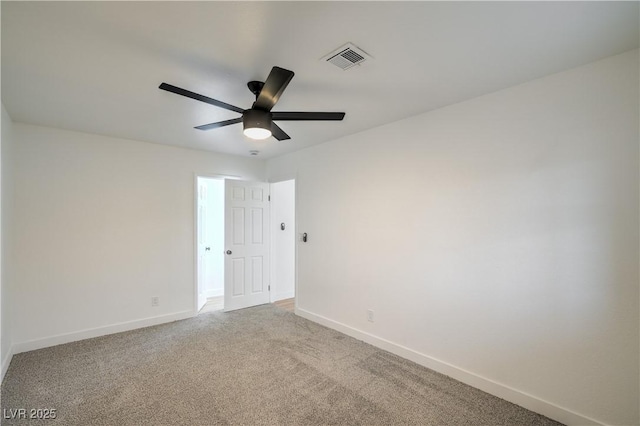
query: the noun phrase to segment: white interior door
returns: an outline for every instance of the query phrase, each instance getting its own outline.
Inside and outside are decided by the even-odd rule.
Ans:
[[[269,303],[269,184],[260,182],[250,182],[234,180],[225,180],[225,262],[224,297],[225,311],[229,311],[262,304]]]
[[[197,217],[198,222],[197,229],[197,248],[198,252],[197,271],[198,276],[197,279],[198,294],[197,299],[197,310],[199,311],[207,301],[205,289],[206,285],[206,279],[208,275],[208,260],[207,258],[210,254],[210,248],[208,245],[207,235],[208,214],[207,207],[207,186],[198,178],[198,201],[197,206],[198,210]]]

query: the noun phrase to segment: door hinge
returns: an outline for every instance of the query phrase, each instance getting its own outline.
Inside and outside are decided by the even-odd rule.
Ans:
[[[269,202],[271,200],[271,196],[269,194],[268,199]]]
[[[268,285],[268,291],[270,291],[270,285]]]

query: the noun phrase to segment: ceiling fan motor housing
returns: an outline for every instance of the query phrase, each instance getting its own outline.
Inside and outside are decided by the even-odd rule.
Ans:
[[[243,128],[248,136],[247,129],[263,129],[269,133],[269,137],[271,135],[272,119],[271,112],[257,109],[250,109],[244,111],[243,116]]]
[[[271,117],[271,112],[254,109],[244,110],[243,117],[243,124],[245,128],[253,128],[258,127],[267,129],[271,129],[272,118]]]

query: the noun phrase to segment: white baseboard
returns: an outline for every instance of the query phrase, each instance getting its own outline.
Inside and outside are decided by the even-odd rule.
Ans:
[[[75,332],[61,334],[49,337],[16,343],[12,346],[13,354],[25,352],[77,341],[136,329],[186,319],[192,317],[197,313],[192,310],[157,316],[143,319],[124,322],[106,326],[82,330]]]
[[[14,353],[14,348],[12,344],[9,349],[8,353],[2,361],[1,365],[0,378],[0,382],[1,384],[4,379],[5,375],[8,369]]]
[[[569,425],[604,425],[604,423],[556,405],[552,403],[484,377],[392,342],[327,318],[296,307],[295,313],[302,317],[360,340],[426,367],[493,395],[560,422]]]
[[[295,295],[295,294],[294,290],[291,290],[291,291],[279,293],[276,293],[274,297],[274,301],[277,301],[285,299],[293,298]]]
[[[223,296],[224,294],[224,289],[220,289],[206,290],[205,295],[208,298]]]

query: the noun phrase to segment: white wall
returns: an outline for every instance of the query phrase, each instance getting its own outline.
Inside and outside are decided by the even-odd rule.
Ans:
[[[194,180],[196,175],[232,175],[253,180],[264,180],[264,161],[230,156],[15,123],[15,306],[21,306],[14,313],[14,345],[18,351],[97,334],[144,325],[162,320],[181,318],[194,313]],[[151,296],[160,296],[160,307],[151,307]]]
[[[295,297],[295,235],[296,230],[295,217],[295,180],[288,180],[270,184],[271,204],[271,233],[272,285],[272,300],[275,301]],[[285,229],[281,230],[281,223],[285,223]]]
[[[267,161],[268,176],[297,173],[298,230],[309,234],[309,242],[298,244],[298,313],[377,344],[567,423],[582,423],[591,419],[613,424],[639,424],[639,326],[638,262],[639,254],[639,127],[638,54],[637,50]],[[373,309],[375,322],[366,321],[366,309]]]
[[[11,259],[11,246],[13,223],[13,190],[14,184],[12,175],[14,156],[14,139],[12,121],[2,104],[1,111],[1,151],[0,155],[1,163],[1,198],[0,202],[1,210],[1,227],[0,298],[0,382],[3,378],[11,358],[12,336],[11,319],[10,315],[13,298],[11,297],[12,279],[11,273],[13,269]]]

